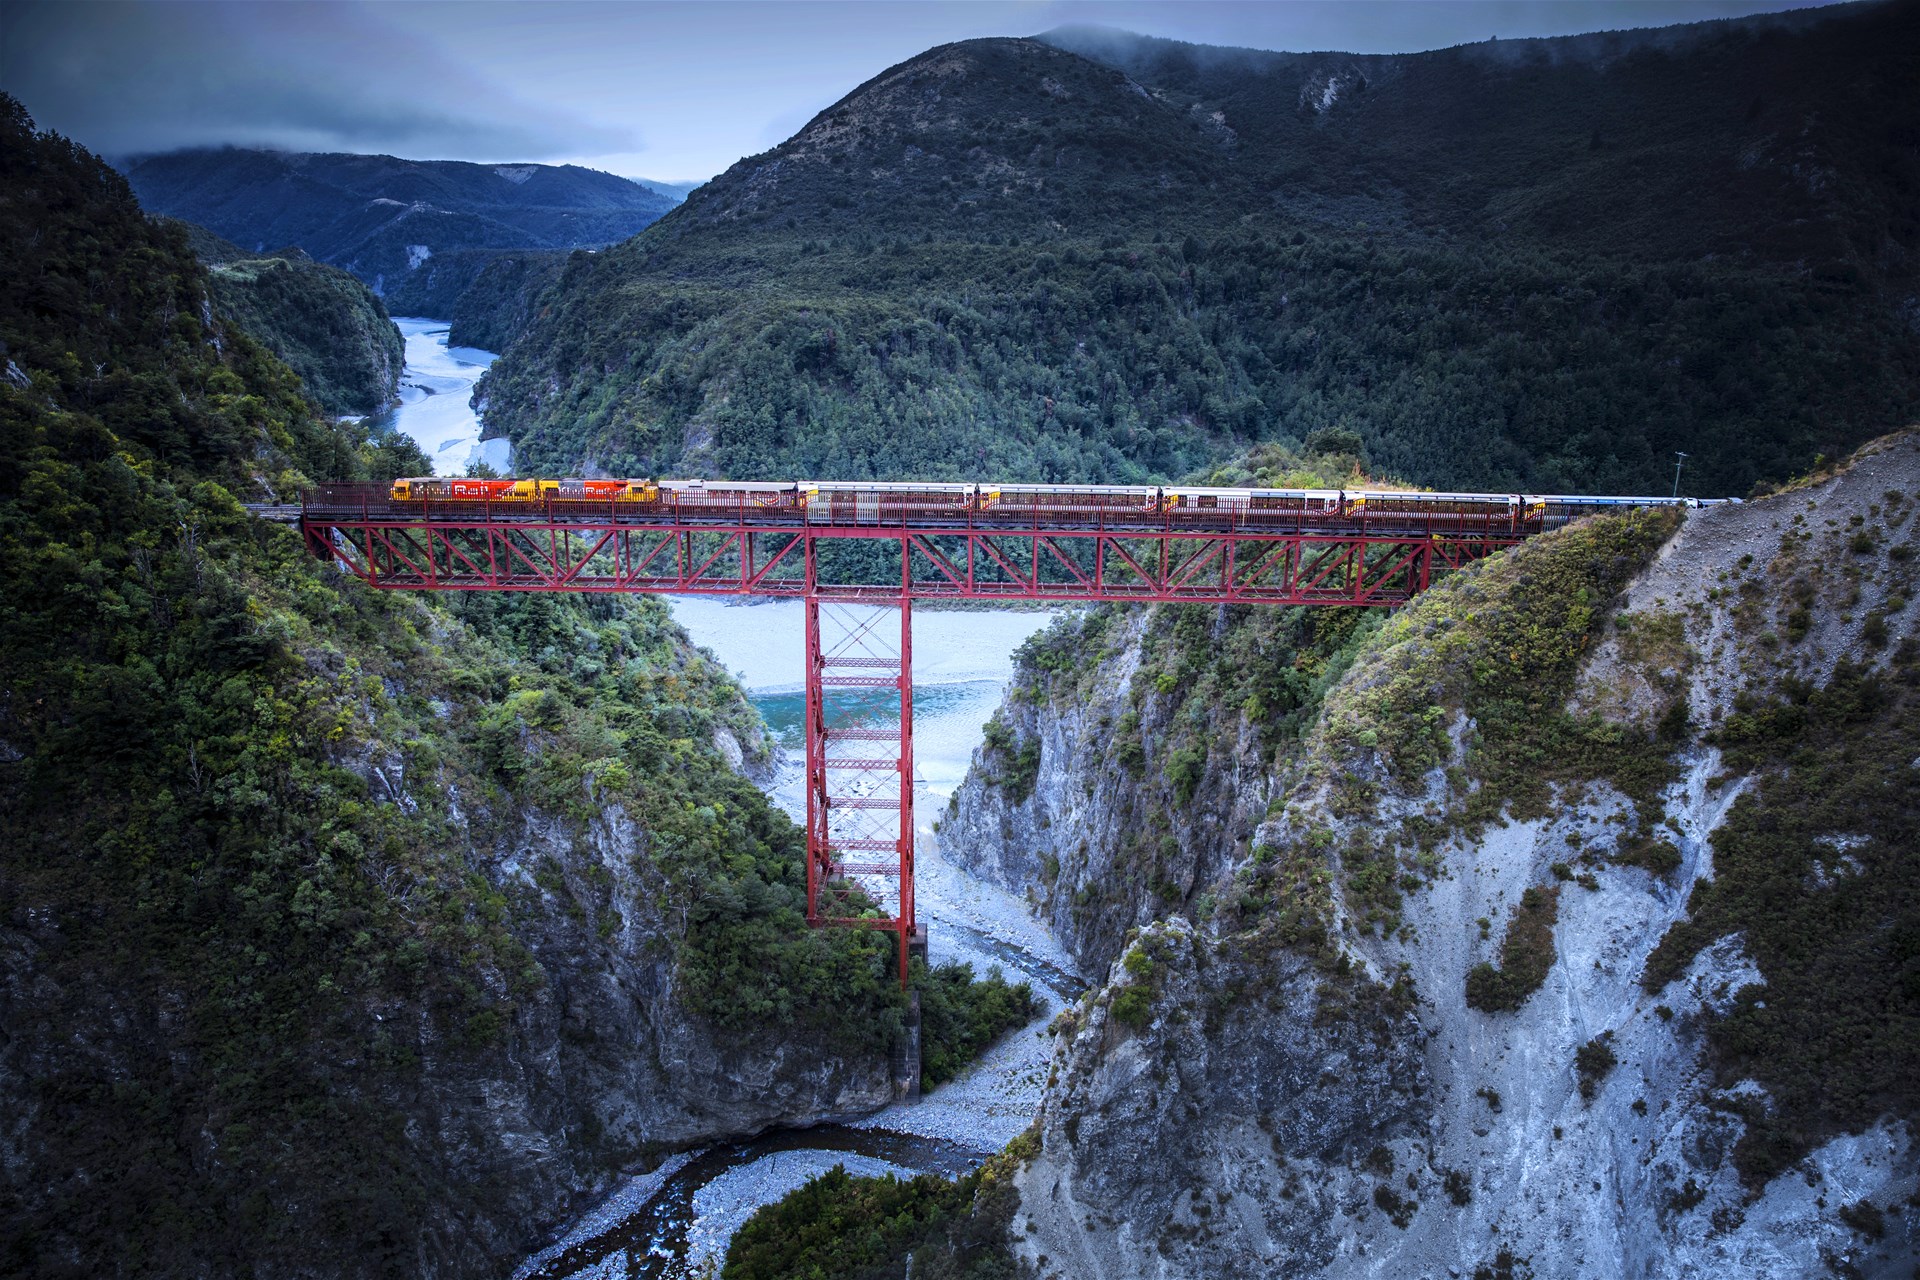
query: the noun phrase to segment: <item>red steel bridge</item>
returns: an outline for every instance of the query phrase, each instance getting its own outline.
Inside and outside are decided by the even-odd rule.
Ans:
[[[914,600],[1398,606],[1433,579],[1597,507],[1667,504],[1667,499],[1538,498],[1522,496],[1042,486],[874,485],[796,485],[648,482],[647,497],[400,498],[401,486],[327,485],[306,493],[296,515],[309,550],[378,589],[611,593],[639,592],[784,597],[805,601],[807,915],[813,925],[881,928],[898,935],[901,981],[915,940],[911,608]]]

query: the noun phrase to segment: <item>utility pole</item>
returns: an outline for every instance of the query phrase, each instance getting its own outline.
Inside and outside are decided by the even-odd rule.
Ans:
[[[1677,498],[1680,485],[1681,472],[1688,454],[1680,451],[1675,451],[1676,460],[1676,470],[1672,497]]]

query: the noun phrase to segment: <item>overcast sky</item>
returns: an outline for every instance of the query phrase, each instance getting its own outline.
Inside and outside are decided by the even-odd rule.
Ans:
[[[1424,0],[1142,3],[1046,0],[981,0],[975,3],[713,3],[530,2],[231,3],[208,0],[0,0],[0,87],[20,98],[38,122],[110,156],[223,143],[480,160],[570,162],[664,180],[702,179],[795,133],[811,116],[884,68],[942,42],[991,35],[1032,35],[1069,22],[1095,22],[1182,40],[1283,50],[1414,51],[1480,40],[1659,25],[1799,7],[1808,0]]]

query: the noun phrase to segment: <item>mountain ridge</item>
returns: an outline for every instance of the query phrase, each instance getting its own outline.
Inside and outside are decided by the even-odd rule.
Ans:
[[[255,252],[295,243],[319,261],[348,269],[383,294],[435,253],[457,250],[572,249],[623,240],[677,205],[677,200],[629,179],[578,166],[413,160],[390,156],[229,147],[192,149],[128,158],[121,166],[145,206],[201,225]]]
[[[870,78],[773,150],[740,161],[634,240],[571,261],[540,297],[537,316],[479,388],[489,434],[510,436],[530,466],[635,473],[982,476],[1064,481],[1166,479],[1209,466],[1258,441],[1300,442],[1325,427],[1358,431],[1383,472],[1438,487],[1556,490],[1665,488],[1674,450],[1690,453],[1689,481],[1722,496],[1784,478],[1911,418],[1920,405],[1915,276],[1920,172],[1906,120],[1920,116],[1906,55],[1920,55],[1920,9],[1869,6],[1822,13],[1797,34],[1710,23],[1681,53],[1639,50],[1603,71],[1475,64],[1459,53],[1396,55],[1397,77],[1363,86],[1364,74],[1218,75],[1175,59],[1147,80],[1037,41],[1000,38],[941,45]]]

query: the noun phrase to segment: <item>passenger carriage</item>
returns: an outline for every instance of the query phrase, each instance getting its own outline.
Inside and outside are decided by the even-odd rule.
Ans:
[[[1162,489],[1164,506],[1175,524],[1225,520],[1237,526],[1282,529],[1306,527],[1340,517],[1343,509],[1342,494],[1336,490],[1167,486]]]
[[[659,515],[683,522],[733,522],[741,519],[792,520],[798,518],[798,509],[804,505],[801,485],[792,481],[740,481],[689,479],[651,482],[658,492]]]
[[[1100,486],[1090,485],[1001,484],[978,486],[977,507],[984,524],[1003,523],[1081,524],[1100,527],[1138,523],[1158,523],[1161,510],[1161,487],[1153,485]]]
[[[1347,506],[1350,517],[1363,520],[1370,529],[1402,529],[1409,533],[1471,534],[1476,533],[1509,533],[1527,526],[1533,507],[1522,495],[1478,493],[1425,493],[1402,491],[1348,491]]]
[[[829,524],[947,523],[963,526],[974,507],[978,485],[960,482],[934,482],[808,481],[807,516],[810,523]]]

